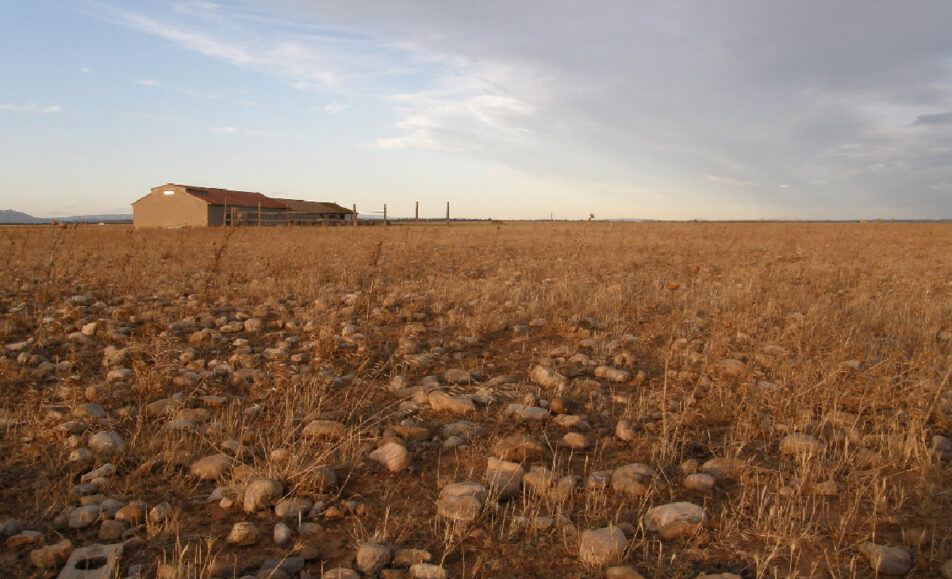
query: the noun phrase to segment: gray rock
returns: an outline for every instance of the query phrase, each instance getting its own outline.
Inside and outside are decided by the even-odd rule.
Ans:
[[[805,456],[817,453],[821,448],[820,442],[814,437],[810,435],[797,433],[785,436],[781,441],[779,449],[782,454],[793,456]]]
[[[283,486],[279,481],[272,479],[255,479],[248,483],[245,489],[243,501],[243,508],[246,513],[250,513],[264,509],[274,504],[281,496],[283,492]]]
[[[708,518],[700,506],[687,502],[676,502],[649,509],[645,516],[646,529],[657,533],[666,539],[671,539],[691,535],[698,531]]]
[[[910,570],[912,563],[910,555],[904,550],[900,548],[880,545],[871,542],[867,542],[860,548],[860,552],[865,556],[874,572],[889,575],[903,575]]]
[[[356,568],[362,573],[368,575],[374,575],[390,562],[391,558],[391,551],[387,546],[374,543],[363,543],[358,548],[356,558]]]
[[[463,482],[448,485],[442,489],[437,505],[438,515],[451,520],[465,522],[473,521],[479,516],[486,498],[487,490],[483,485],[475,482]]]
[[[293,533],[290,527],[282,522],[280,522],[275,525],[273,532],[273,540],[275,544],[281,546],[289,543],[293,537]]]
[[[556,371],[541,365],[536,365],[530,373],[530,380],[535,383],[541,386],[559,391],[565,387],[567,383],[567,378],[563,375]]]
[[[200,459],[191,465],[190,471],[193,475],[202,480],[215,480],[223,476],[231,467],[234,461],[233,458],[223,454],[215,454]]]
[[[633,497],[638,497],[647,493],[653,483],[654,478],[658,475],[651,467],[642,463],[632,463],[621,467],[615,470],[611,476],[611,487],[617,492]]]
[[[227,544],[239,546],[247,546],[255,544],[260,537],[260,533],[255,525],[249,522],[239,522],[234,524],[226,539]]]
[[[704,473],[694,473],[684,477],[683,486],[688,489],[704,492],[712,490],[715,483],[715,479],[712,475]]]
[[[490,457],[488,460],[486,477],[487,485],[494,496],[499,499],[504,500],[515,496],[521,492],[521,486],[525,473],[521,465],[517,463]]]
[[[275,506],[275,513],[278,517],[285,518],[297,518],[306,516],[315,503],[312,499],[305,497],[294,497],[278,500]]]
[[[101,515],[101,508],[98,504],[79,507],[70,512],[68,519],[68,527],[71,529],[81,529],[89,526],[98,521]]]
[[[99,432],[90,436],[88,443],[89,448],[93,451],[103,456],[109,456],[117,454],[123,451],[125,447],[123,439],[117,432],[109,430]]]
[[[405,446],[396,442],[390,442],[371,452],[369,456],[370,459],[382,465],[391,472],[399,472],[404,470],[409,466],[410,462],[409,454]]]
[[[410,576],[416,579],[447,579],[448,575],[447,571],[442,566],[428,563],[415,563],[410,566]]]
[[[622,530],[616,526],[610,526],[606,528],[587,530],[582,533],[579,546],[579,559],[584,563],[596,565],[603,565],[617,563],[622,559],[627,544],[627,540]]]
[[[64,565],[69,557],[72,550],[72,543],[68,540],[64,540],[56,544],[39,548],[30,552],[30,561],[37,567],[44,569],[49,569],[58,568]]]

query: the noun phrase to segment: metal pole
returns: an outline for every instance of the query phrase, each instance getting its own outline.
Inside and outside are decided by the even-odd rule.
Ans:
[[[357,214],[357,208],[356,204],[353,204],[353,208],[352,217],[353,226],[357,226],[358,221]]]

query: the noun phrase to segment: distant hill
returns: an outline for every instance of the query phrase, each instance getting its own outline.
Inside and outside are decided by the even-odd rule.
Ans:
[[[48,223],[54,218],[57,222],[78,223],[84,222],[95,223],[103,222],[110,223],[132,223],[132,214],[101,214],[46,218],[35,217],[25,213],[13,210],[0,210],[0,224],[41,224]]]
[[[0,224],[37,224],[46,222],[49,220],[43,220],[21,212],[13,210],[0,210]]]

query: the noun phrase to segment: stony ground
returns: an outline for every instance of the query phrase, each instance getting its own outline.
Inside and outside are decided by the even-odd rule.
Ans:
[[[139,231],[123,228],[10,228],[0,230],[6,257],[0,272],[0,518],[6,544],[0,565],[9,576],[54,577],[64,569],[122,577],[874,577],[952,577],[952,387],[952,229],[939,225],[859,224],[495,224],[421,227]]]

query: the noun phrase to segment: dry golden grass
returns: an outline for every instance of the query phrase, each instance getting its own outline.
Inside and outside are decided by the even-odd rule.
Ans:
[[[603,569],[578,562],[578,532],[611,524],[632,524],[625,561],[646,577],[695,577],[700,573],[733,572],[745,577],[874,577],[858,548],[868,541],[904,548],[912,557],[911,577],[935,577],[952,554],[951,464],[933,449],[933,435],[952,436],[952,227],[926,224],[545,224],[141,231],[120,227],[0,228],[4,260],[0,273],[0,519],[13,518],[54,544],[62,534],[77,547],[98,541],[97,526],[69,530],[54,519],[79,499],[69,493],[82,474],[106,461],[101,458],[79,470],[67,460],[72,446],[85,442],[57,429],[90,400],[106,408],[106,423],[87,418],[88,432],[115,429],[126,443],[103,495],[173,505],[173,518],[130,530],[143,541],[123,557],[122,574],[134,563],[209,576],[256,571],[262,560],[318,549],[303,574],[352,564],[357,545],[367,541],[427,550],[455,577],[604,577]],[[449,524],[435,513],[439,489],[448,482],[482,481],[494,442],[513,433],[530,434],[550,447],[541,463],[557,475],[581,475],[577,490],[562,499],[523,493],[467,524]],[[314,519],[321,527],[281,548],[271,542],[275,513],[248,515],[205,499],[211,491],[257,477],[281,480],[286,495],[321,499],[342,515]],[[470,371],[483,382],[508,375],[490,386],[496,401],[460,418],[436,413],[425,404],[412,407],[387,387],[394,376],[406,376],[412,386],[454,367]],[[557,445],[568,430],[549,420],[521,424],[504,413],[509,402],[546,401],[561,394],[591,426],[592,449],[575,452]],[[643,515],[652,506],[682,500],[702,505],[710,520],[696,536],[665,541],[643,527]],[[407,441],[412,468],[392,475],[366,458],[381,437],[407,417],[430,432],[422,441]],[[637,500],[585,485],[589,474],[643,462],[659,472],[661,482]],[[150,417],[144,407],[179,392],[186,407],[202,407],[201,395],[222,395],[228,400],[192,429],[169,430],[175,411]],[[735,457],[743,467],[708,493],[683,488],[682,463]],[[218,483],[198,481],[187,469],[230,439],[243,445],[240,464]],[[108,345],[128,348],[130,376],[89,392],[108,377],[102,350]],[[441,426],[462,419],[485,429],[455,451],[442,448]],[[304,439],[300,430],[314,418],[333,418],[345,424],[346,434],[331,442]],[[254,547],[228,546],[224,540],[233,522],[255,521],[264,536]],[[562,393],[533,384],[528,374],[540,361],[572,378]],[[816,435],[820,449],[800,458],[780,453],[782,437],[795,432]],[[0,565],[15,575],[46,574],[29,563],[31,546],[4,551]],[[619,384],[593,377],[594,364],[567,359],[576,352],[633,374]],[[223,325],[248,318],[265,319],[264,331],[220,334]],[[572,526],[532,527],[534,516],[565,516]],[[615,424],[623,419],[633,424],[634,441],[615,438]],[[87,344],[70,335],[94,320],[100,325]],[[397,352],[406,336],[414,336],[422,356]],[[735,377],[719,368],[726,358],[746,363]],[[825,497],[815,485],[833,480],[839,492]],[[334,469],[338,484],[325,486],[321,467]],[[290,450],[291,460],[275,460],[274,449]],[[447,389],[471,395],[478,384]],[[268,361],[264,348],[287,348]]]

